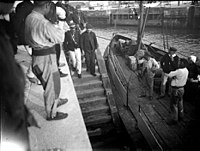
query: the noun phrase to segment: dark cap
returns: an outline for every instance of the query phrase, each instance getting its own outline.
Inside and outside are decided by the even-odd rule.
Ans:
[[[169,51],[173,51],[176,52],[178,50],[176,48],[172,47],[170,47]]]
[[[151,53],[149,51],[145,51],[145,52],[144,56],[148,57],[152,57]]]
[[[92,25],[90,24],[86,24],[86,29],[92,29]]]
[[[52,2],[50,1],[34,1],[34,5],[39,6],[41,6],[47,3]]]
[[[75,28],[75,23],[72,21],[70,21],[69,26],[71,28]]]

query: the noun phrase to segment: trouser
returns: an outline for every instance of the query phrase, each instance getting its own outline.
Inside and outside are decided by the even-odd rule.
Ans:
[[[95,57],[95,52],[90,52],[92,53],[85,52],[86,65],[88,72],[89,70],[91,74],[94,74],[95,72],[95,59],[96,55]]]
[[[56,44],[55,47],[56,52],[57,66],[59,66],[59,62],[61,51],[61,49],[60,44]]]
[[[170,105],[171,112],[172,118],[173,120],[178,121],[178,118],[183,118],[184,114],[183,101],[184,89],[183,87],[181,88],[172,88],[171,94]]]
[[[77,73],[80,74],[81,74],[82,66],[81,56],[81,52],[80,48],[77,48],[73,51],[69,51],[69,55],[73,68],[76,68],[77,69]]]
[[[47,113],[47,117],[55,116],[57,108],[57,104],[59,99],[60,89],[60,77],[56,61],[56,54],[48,54],[50,55],[40,56],[33,56],[33,61],[32,59],[33,67],[33,71],[39,80],[40,80],[44,90],[44,95],[45,109]]]
[[[161,89],[159,90],[162,92],[160,92],[162,96],[164,96],[166,91],[166,85],[168,80],[172,81],[170,80],[172,79],[169,79],[166,73],[162,72],[161,80],[162,79],[161,85]],[[170,83],[168,89],[168,94],[171,94],[171,88]]]
[[[154,81],[154,77],[153,76],[146,73],[145,73],[143,78],[144,82],[144,90],[146,95],[146,91],[148,91],[148,96],[153,96],[153,91]]]

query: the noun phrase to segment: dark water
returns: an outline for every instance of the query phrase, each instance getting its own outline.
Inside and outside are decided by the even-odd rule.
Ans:
[[[198,56],[199,59],[200,57],[200,30],[179,29],[175,29],[169,28],[164,30],[164,34],[166,38],[167,35],[168,39],[168,45],[177,48],[179,54],[185,56],[194,55]],[[138,37],[137,36],[137,30],[138,30],[136,26],[117,26],[116,28],[112,26],[106,27],[107,26],[102,27],[98,26],[94,26],[98,36],[100,36],[110,38],[112,37],[112,33],[115,32],[126,34],[134,38]],[[162,28],[154,27],[146,27],[145,30],[144,34],[143,41],[147,43],[147,44],[151,42],[155,42],[155,45],[162,49],[164,48],[163,43],[163,39]]]

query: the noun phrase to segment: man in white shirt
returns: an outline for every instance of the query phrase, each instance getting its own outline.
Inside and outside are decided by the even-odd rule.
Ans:
[[[182,120],[184,115],[183,99],[184,91],[184,87],[187,81],[189,72],[188,69],[187,69],[183,59],[180,59],[178,69],[174,71],[171,71],[167,76],[171,78],[172,78],[171,85],[172,89],[170,101],[170,106],[172,117],[172,119],[167,122],[169,125],[176,124],[178,120]]]
[[[44,94],[45,108],[47,115],[47,120],[58,120],[66,118],[68,115],[67,113],[57,112],[57,107],[63,104],[63,99],[59,99],[60,91],[60,77],[56,61],[56,56],[55,45],[64,41],[64,32],[61,28],[56,28],[55,25],[44,17],[50,12],[51,5],[52,5],[50,1],[34,1],[35,7],[31,13],[27,16],[25,24],[25,38],[28,44],[33,48],[32,57],[32,61],[33,71],[39,80],[40,80],[44,90]],[[66,103],[68,99],[64,99],[64,103]]]

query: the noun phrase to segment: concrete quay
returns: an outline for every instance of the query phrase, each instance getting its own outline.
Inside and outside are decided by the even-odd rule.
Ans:
[[[72,79],[70,74],[68,65],[63,51],[61,51],[61,62],[63,62],[67,65],[61,68],[61,72],[68,73],[68,76],[61,78],[61,91],[60,98],[68,98],[69,102],[59,107],[57,111],[68,113],[68,117],[66,119],[54,121],[46,121],[46,114],[44,106],[43,93],[43,89],[41,85],[30,83],[28,79],[26,79],[26,87],[25,94],[27,97],[27,105],[28,107],[36,118],[42,128],[30,127],[28,128],[30,136],[30,142],[31,150],[36,151],[42,150],[43,151],[49,150],[49,151],[53,150],[60,151],[91,151],[92,149],[91,145],[84,122],[79,104],[74,87]],[[18,46],[18,53],[14,56],[18,63],[19,62],[23,69],[26,75],[27,69],[31,62],[31,58],[26,51],[23,46]]]

